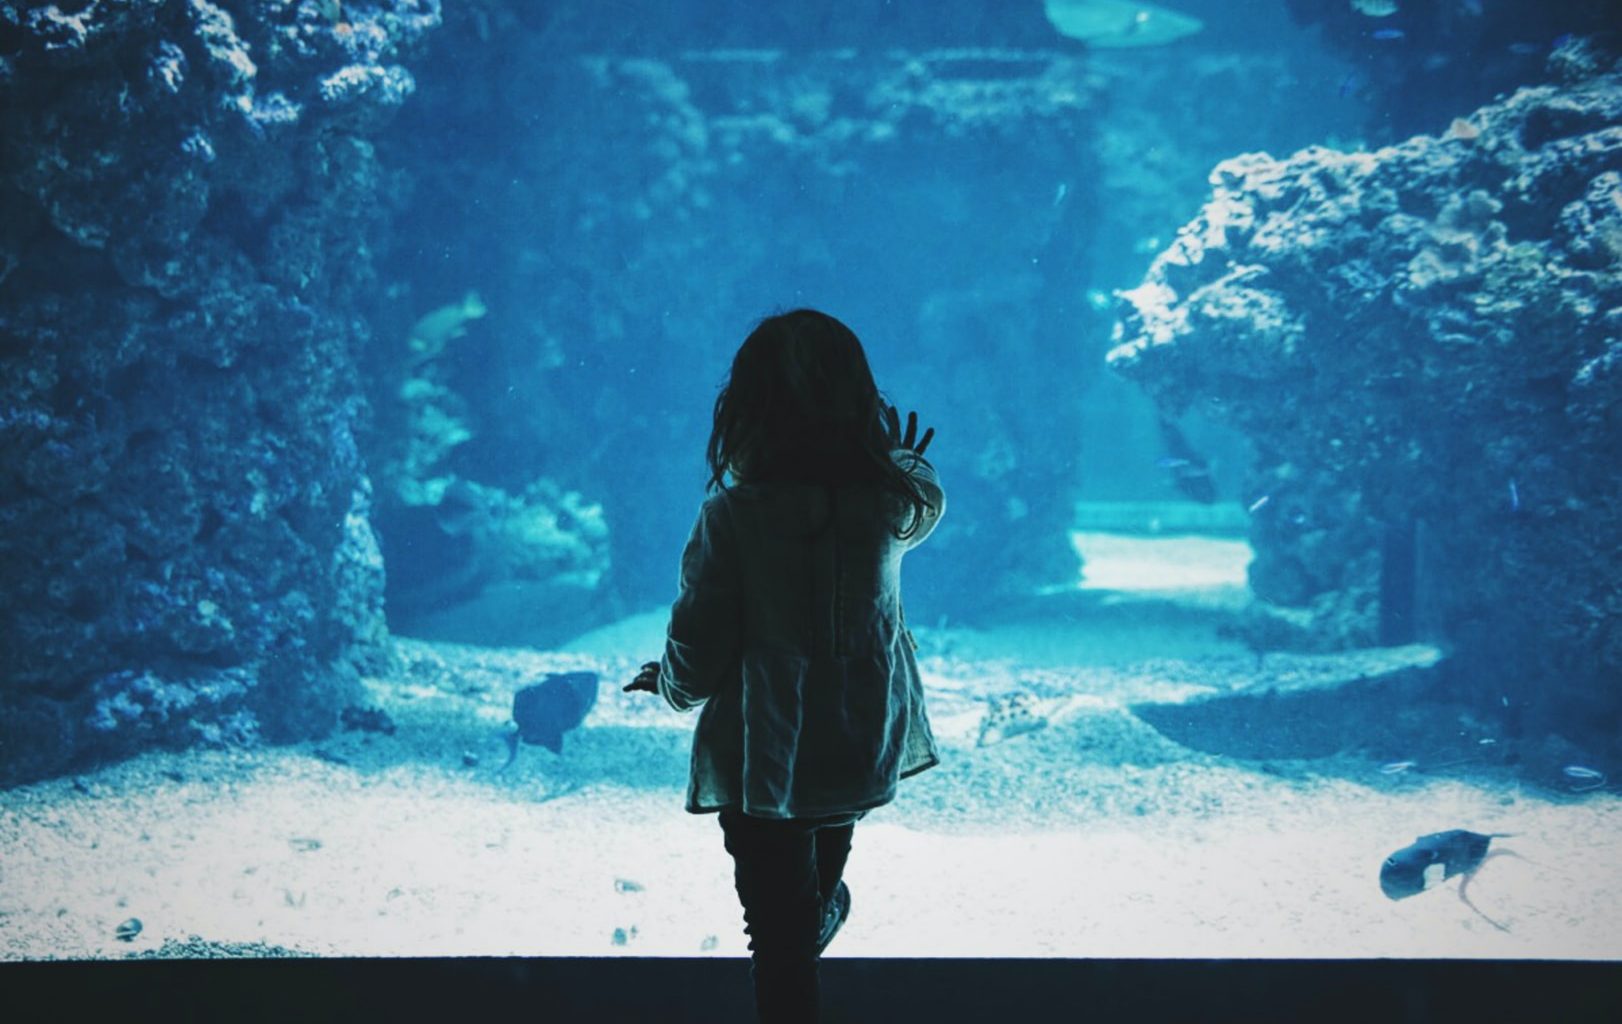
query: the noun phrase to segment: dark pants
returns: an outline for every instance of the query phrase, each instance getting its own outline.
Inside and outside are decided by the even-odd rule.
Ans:
[[[756,1004],[761,1023],[816,1022],[819,1013],[818,944],[825,906],[838,885],[849,853],[854,827],[851,814],[835,819],[761,819],[728,810],[719,814],[727,849],[735,861],[735,882],[749,935]]]

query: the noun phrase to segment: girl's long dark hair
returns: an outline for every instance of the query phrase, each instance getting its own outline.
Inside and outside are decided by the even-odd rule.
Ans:
[[[824,312],[799,309],[762,319],[737,352],[728,377],[717,398],[707,456],[710,489],[726,489],[725,475],[730,471],[738,482],[753,484],[786,481],[835,486],[868,482],[896,495],[912,510],[906,526],[895,531],[900,538],[912,536],[931,504],[905,469],[889,456],[899,442],[892,437],[885,417],[885,403],[877,388],[860,341],[847,326]]]

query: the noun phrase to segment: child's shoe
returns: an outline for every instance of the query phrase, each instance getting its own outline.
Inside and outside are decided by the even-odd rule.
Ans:
[[[817,950],[819,956],[838,932],[844,922],[848,919],[850,910],[850,891],[842,880],[837,886],[835,891],[827,906]]]

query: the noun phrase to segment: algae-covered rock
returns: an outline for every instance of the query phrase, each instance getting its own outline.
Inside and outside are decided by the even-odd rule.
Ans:
[[[1463,686],[1505,708],[1521,702],[1603,727],[1622,711],[1618,631],[1622,489],[1616,364],[1622,297],[1615,196],[1622,156],[1622,79],[1610,74],[1575,84],[1527,89],[1430,134],[1373,152],[1343,153],[1316,147],[1282,160],[1255,153],[1224,162],[1211,175],[1213,195],[1127,298],[1110,363],[1174,410],[1197,404],[1250,434],[1260,455],[1246,499],[1252,513],[1253,585],[1264,602],[1310,613],[1281,634],[1277,615],[1257,628],[1267,644],[1354,645],[1426,635],[1455,648],[1450,670]]]
[[[315,2],[181,3],[0,6],[0,205],[0,570],[7,580],[0,603],[0,785],[153,745],[222,744],[303,737],[331,728],[362,663],[384,643],[381,564],[369,521],[371,490],[354,437],[366,411],[354,355],[368,335],[352,304],[368,288],[382,174],[366,132],[380,126],[411,86],[400,58],[439,17],[433,0],[394,0],[347,9],[340,25]],[[375,85],[336,93],[330,83],[348,73]]]

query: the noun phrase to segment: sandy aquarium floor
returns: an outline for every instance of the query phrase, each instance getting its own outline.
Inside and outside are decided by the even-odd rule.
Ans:
[[[1416,750],[1417,769],[1382,773],[1381,738],[1333,756],[1240,758],[1180,745],[1137,712],[1257,692],[1333,689],[1435,657],[1418,648],[1258,659],[1222,645],[1199,614],[1233,596],[1208,580],[1174,602],[1097,594],[1079,611],[983,632],[919,629],[928,697],[944,764],[904,783],[899,799],[859,824],[846,876],[853,894],[852,917],[827,956],[1622,959],[1622,805],[1613,789],[1573,795],[1471,762],[1456,766]],[[648,695],[619,692],[637,663],[657,653],[663,615],[650,612],[551,652],[400,642],[400,672],[368,683],[370,701],[393,719],[394,733],[352,731],[293,748],[150,755],[96,772],[0,792],[0,960],[292,952],[319,955],[746,956],[746,940],[716,819],[684,814],[682,800],[691,722]],[[1454,828],[1507,833],[1468,888],[1479,914],[1457,898],[1458,879],[1404,901],[1387,900],[1377,882],[1381,860],[1419,835]],[[559,756],[530,746],[503,772],[513,690],[553,671],[601,671],[599,703]],[[131,917],[143,927],[127,942],[115,933]]]

